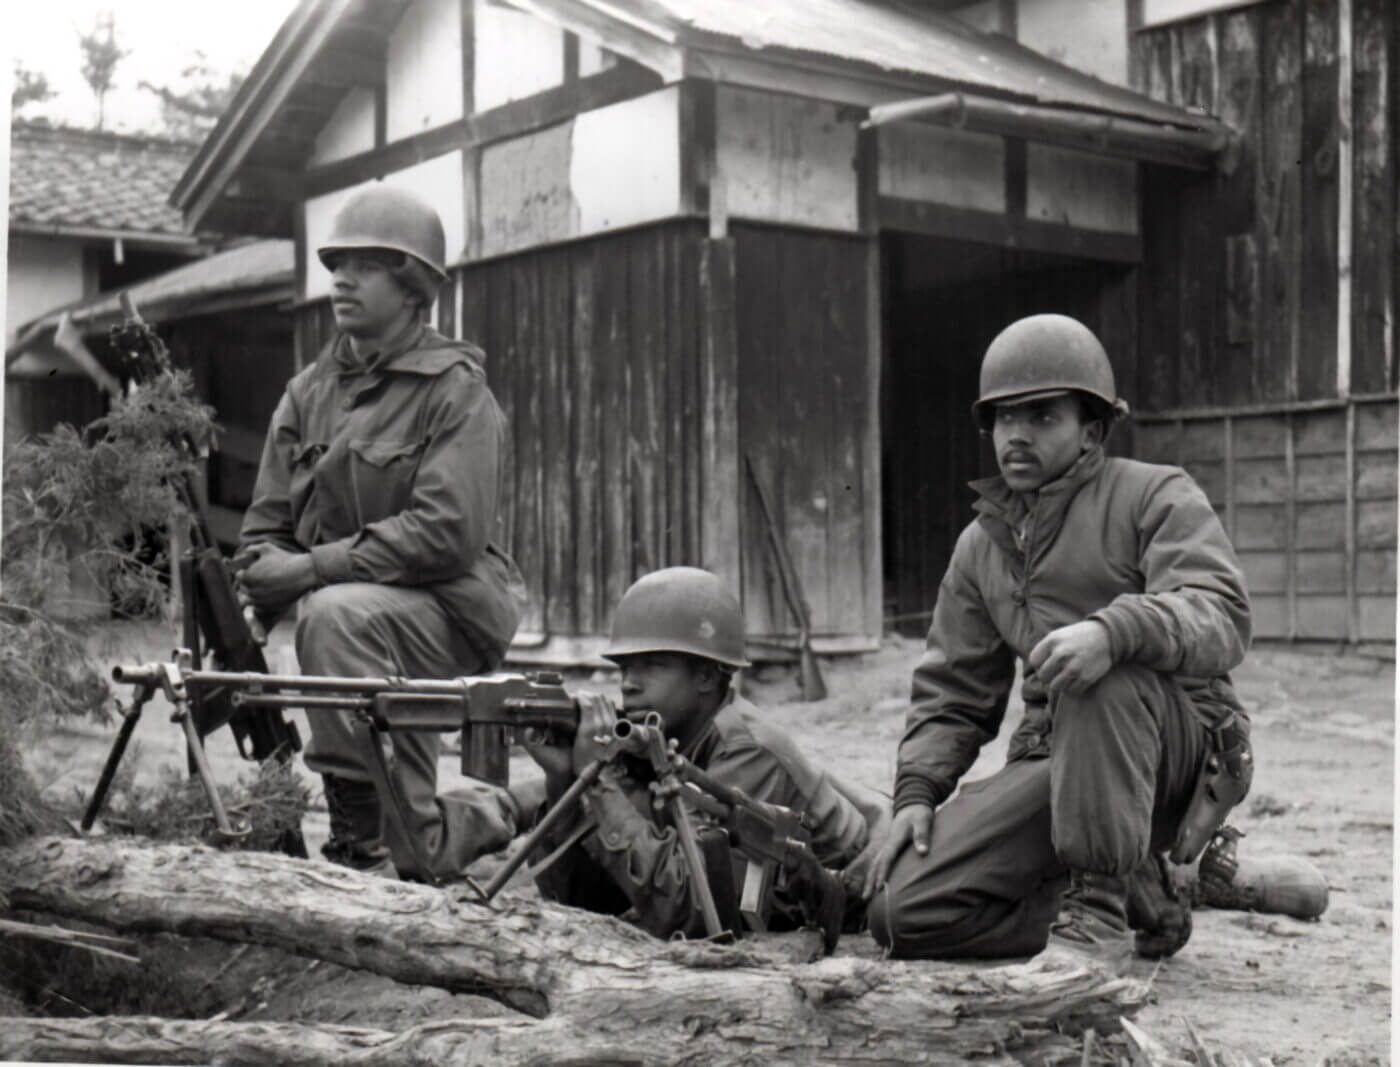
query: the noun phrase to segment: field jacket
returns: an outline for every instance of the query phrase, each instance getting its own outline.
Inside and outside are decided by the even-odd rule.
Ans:
[[[586,793],[586,805],[598,828],[537,880],[543,895],[563,903],[619,914],[631,907],[643,929],[663,938],[679,931],[693,937],[706,933],[698,897],[692,892],[678,834],[668,819],[654,817],[650,793],[644,783],[624,774],[609,774]],[[824,771],[811,763],[785,731],[769,722],[749,701],[737,696],[724,705],[681,754],[726,785],[740,789],[755,800],[784,806],[804,815],[812,833],[812,849],[824,866],[839,870],[849,864],[865,846],[870,834],[865,818],[849,799],[838,791]],[[774,929],[793,928],[799,919],[795,904],[776,893],[773,900]],[[732,856],[736,892],[741,889],[745,861],[737,851]],[[707,815],[688,807],[692,819],[699,828],[711,821]]]
[[[1050,714],[1044,690],[1025,662],[1034,646],[1053,629],[1091,618],[1107,627],[1113,664],[1136,664],[1177,677],[1207,727],[1240,710],[1227,674],[1242,661],[1251,637],[1250,607],[1241,567],[1224,530],[1200,487],[1181,469],[1107,457],[1096,447],[1059,479],[1034,494],[1014,494],[1000,476],[975,482],[977,518],[961,532],[940,588],[925,651],[913,674],[911,705],[898,757],[895,809],[917,802],[936,806],[951,794],[982,746],[999,732],[1019,656],[1025,670],[1026,717],[1011,742],[1008,760],[1045,753]]]
[[[364,364],[357,362],[343,333],[328,343],[314,363],[292,378],[275,412],[266,439],[253,500],[242,523],[242,543],[273,542],[293,551],[309,551],[322,584],[356,581],[429,588],[457,627],[492,667],[500,662],[519,622],[524,586],[514,562],[492,541],[498,527],[505,421],[487,385],[482,352],[472,344],[450,340],[421,324]]]

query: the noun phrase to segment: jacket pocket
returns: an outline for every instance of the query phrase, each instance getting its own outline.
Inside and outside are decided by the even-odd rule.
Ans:
[[[351,477],[359,525],[363,526],[389,517],[407,509],[410,503],[419,460],[424,446],[424,441],[397,441],[378,439],[353,439],[348,442],[351,459]]]

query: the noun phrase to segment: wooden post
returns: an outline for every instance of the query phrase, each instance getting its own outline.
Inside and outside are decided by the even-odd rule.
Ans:
[[[1337,352],[1336,389],[1339,397],[1346,397],[1351,387],[1352,309],[1353,158],[1353,31],[1352,0],[1337,0],[1339,25],[1337,47],[1338,89],[1337,152],[1338,179],[1337,184],[1338,207],[1337,220]],[[1348,404],[1348,421],[1352,419],[1352,408]]]
[[[866,362],[867,424],[863,444],[863,511],[862,532],[865,542],[865,626],[867,633],[878,642],[883,637],[883,605],[884,587],[882,545],[883,506],[881,468],[881,378],[883,363],[883,275],[879,231],[869,236],[866,251]]]
[[[1236,538],[1236,496],[1233,433],[1233,417],[1227,413],[1223,419],[1225,518],[1227,532],[1232,544]]]
[[[1345,589],[1347,608],[1347,640],[1350,645],[1356,645],[1360,638],[1359,600],[1357,584],[1357,525],[1358,521],[1356,439],[1357,430],[1356,405],[1349,401],[1346,407],[1345,456],[1345,498],[1346,502],[1345,537]]]
[[[1287,620],[1287,637],[1290,642],[1297,640],[1297,563],[1296,540],[1296,495],[1297,489],[1294,422],[1292,412],[1285,412],[1285,445],[1286,491],[1285,505],[1286,519],[1285,541]]]

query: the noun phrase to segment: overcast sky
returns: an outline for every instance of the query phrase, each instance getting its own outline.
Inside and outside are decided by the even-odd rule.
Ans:
[[[297,0],[27,0],[0,0],[0,49],[8,53],[6,68],[17,59],[26,68],[45,75],[58,96],[42,105],[32,105],[21,112],[20,118],[48,117],[52,122],[82,126],[94,126],[97,114],[95,97],[82,78],[78,33],[89,31],[102,11],[113,12],[117,44],[130,52],[117,66],[114,89],[107,96],[105,128],[130,132],[158,132],[160,107],[155,95],[137,88],[142,78],[157,84],[176,84],[182,69],[196,60],[196,52],[203,51],[211,68],[223,72],[249,70],[295,5]]]

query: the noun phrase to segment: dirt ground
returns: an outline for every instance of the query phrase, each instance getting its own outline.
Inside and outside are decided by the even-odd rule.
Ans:
[[[1191,1047],[1188,1025],[1213,1049],[1228,1049],[1280,1065],[1390,1063],[1395,681],[1393,660],[1325,652],[1264,649],[1254,651],[1234,680],[1253,721],[1257,770],[1253,792],[1231,821],[1247,833],[1241,850],[1300,853],[1325,870],[1331,905],[1319,922],[1228,911],[1198,911],[1193,939],[1179,956],[1159,966],[1138,960],[1134,974],[1150,981],[1154,996],[1135,1021],[1181,1056]],[[394,1029],[433,1019],[509,1012],[490,1001],[397,983],[265,950],[206,942],[181,942],[179,953],[194,958],[201,973],[219,972],[200,987],[205,1003],[186,1006],[198,1014],[224,1012],[230,1018],[341,1022]],[[806,748],[844,775],[889,790],[910,672],[921,643],[891,636],[878,654],[822,662],[830,696],[820,703],[800,703],[793,669],[775,665],[752,670],[744,682],[746,694],[798,733]],[[38,735],[26,747],[26,762],[55,798],[86,794],[95,782],[115,727],[82,726]],[[94,656],[109,663],[166,658],[170,645],[168,628],[125,625],[105,629],[93,643]],[[155,708],[136,732],[137,749],[128,753],[142,779],[184,759],[179,735]],[[220,777],[245,772],[226,730],[211,739],[211,758]],[[1000,739],[984,751],[973,775],[991,773],[1004,758],[1006,736],[1020,713],[1015,704]],[[313,851],[325,837],[325,810],[315,781],[317,800],[304,828]],[[282,634],[274,634],[273,671],[295,666]],[[612,688],[608,674],[579,674],[569,687]],[[869,937],[844,939],[839,952],[874,954]],[[460,776],[454,756],[443,757],[443,789]],[[536,773],[527,759],[516,757],[511,767],[517,776]],[[478,873],[488,872],[500,858],[487,858]]]

